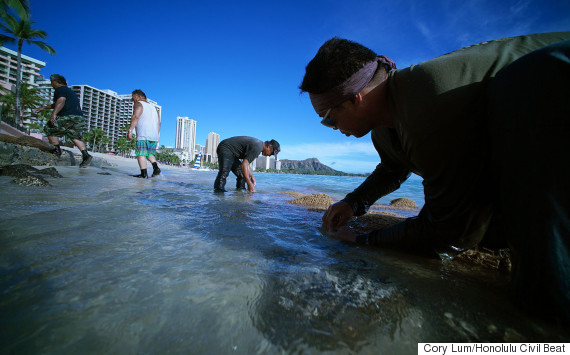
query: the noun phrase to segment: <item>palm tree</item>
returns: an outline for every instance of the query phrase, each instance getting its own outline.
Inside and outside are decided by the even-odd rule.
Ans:
[[[0,13],[1,18],[4,23],[0,23],[0,28],[8,35],[3,35],[0,38],[0,44],[5,42],[12,43],[17,43],[18,48],[17,53],[16,98],[16,107],[15,105],[16,120],[17,124],[19,122],[21,109],[20,102],[21,70],[21,55],[23,43],[33,44],[52,55],[56,53],[54,49],[43,41],[37,39],[45,39],[47,35],[46,31],[33,29],[32,26],[34,23],[27,14],[19,19],[15,16],[8,13]],[[14,2],[14,0],[5,0],[5,2]]]
[[[45,100],[40,95],[40,89],[31,86],[26,83],[21,83],[20,90],[20,103],[22,111],[30,111],[35,108],[45,104]],[[0,92],[2,96],[0,96],[0,104],[2,107],[2,116],[7,117],[12,114],[13,114],[16,108],[16,96],[14,92],[0,87]]]
[[[90,131],[91,135],[92,134],[91,138],[93,139],[92,152],[95,152],[95,147],[99,145],[102,139],[105,135],[105,132],[100,128],[96,128]]]
[[[4,13],[8,13],[10,9],[14,10],[20,17],[23,17],[30,13],[29,1],[27,0],[0,0],[0,12]]]
[[[128,151],[129,143],[126,137],[120,137],[116,142],[116,148],[120,154],[124,157],[126,152]]]
[[[104,148],[104,151],[107,152],[108,146],[111,142],[111,140],[108,136],[104,135],[101,139],[100,143],[99,144],[98,151],[101,151],[101,144]]]

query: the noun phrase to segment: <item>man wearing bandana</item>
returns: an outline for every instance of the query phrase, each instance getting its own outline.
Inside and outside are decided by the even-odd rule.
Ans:
[[[570,110],[570,31],[514,37],[477,44],[398,71],[390,58],[380,55],[361,45],[344,39],[334,38],[324,43],[308,65],[300,89],[309,94],[314,109],[322,119],[321,123],[348,136],[362,137],[371,132],[372,141],[381,161],[371,175],[357,188],[327,210],[323,216],[323,226],[337,239],[372,246],[403,249],[412,252],[450,257],[479,243],[496,247],[509,245],[513,254],[511,293],[516,303],[547,318],[570,323]],[[375,201],[399,188],[412,172],[423,178],[425,204],[418,215],[393,226],[358,236],[344,225],[354,217],[364,214]]]

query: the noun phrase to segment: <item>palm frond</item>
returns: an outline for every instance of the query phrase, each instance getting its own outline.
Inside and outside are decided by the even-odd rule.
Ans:
[[[4,43],[8,43],[12,44],[15,43],[15,40],[11,37],[1,34],[0,35],[0,45],[3,45]]]
[[[0,4],[4,11],[7,12],[9,8],[15,11],[20,17],[27,17],[30,11],[29,2],[28,0],[0,0]]]
[[[0,18],[7,26],[8,27],[4,26],[3,27],[11,29],[17,28],[18,27],[19,19],[15,16],[9,13],[5,12],[0,12]]]
[[[44,51],[51,55],[55,55],[56,53],[55,49],[54,49],[50,46],[44,42],[40,41],[27,41],[35,45]]]

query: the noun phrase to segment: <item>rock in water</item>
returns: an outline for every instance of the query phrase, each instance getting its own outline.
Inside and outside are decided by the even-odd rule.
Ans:
[[[55,178],[60,178],[64,177],[53,167],[49,167],[51,168],[46,168],[38,171],[37,173],[44,175],[48,175]]]
[[[52,167],[40,170],[29,165],[23,164],[15,164],[13,165],[7,165],[0,168],[0,175],[16,177],[18,179],[12,180],[13,183],[25,186],[47,186],[51,185],[40,175],[46,175],[57,178],[61,178],[62,177],[55,168]]]
[[[412,200],[407,198],[398,198],[396,199],[395,199],[390,202],[390,206],[400,208],[418,208],[417,204]]]
[[[11,182],[13,183],[25,186],[48,186],[50,185],[47,181],[42,178],[37,176],[29,175],[30,176],[21,177],[14,180]]]
[[[0,175],[6,176],[10,176],[19,178],[22,177],[26,177],[34,173],[37,173],[39,170],[29,165],[25,164],[16,164],[12,165],[7,165],[0,167]]]
[[[320,193],[321,194],[313,194],[305,196],[288,201],[290,203],[300,205],[313,209],[321,210],[325,210],[331,205],[333,201],[329,195]]]

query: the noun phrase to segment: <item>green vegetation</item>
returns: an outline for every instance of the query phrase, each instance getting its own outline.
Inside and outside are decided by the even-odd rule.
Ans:
[[[165,148],[163,145],[158,151],[157,149],[157,154],[156,159],[161,162],[163,162],[174,165],[178,165],[182,162],[181,161],[180,157],[176,155],[173,151],[173,149]]]
[[[87,132],[83,133],[82,141],[89,144],[92,152],[95,152],[96,147],[99,152],[101,145],[109,144],[110,140],[106,135],[104,131],[99,128],[95,128]]]
[[[31,86],[26,83],[21,83],[20,92],[20,103],[21,111],[30,114],[30,116],[22,117],[25,120],[29,120],[33,123],[37,123],[43,126],[43,122],[47,117],[49,120],[49,111],[44,111],[37,115],[32,116],[32,110],[46,104],[45,100],[40,95],[40,89]],[[0,95],[1,119],[6,122],[15,125],[18,123],[15,119],[16,115],[16,102],[17,100],[16,93],[0,87]]]
[[[218,162],[212,163],[210,163],[202,161],[201,164],[202,167],[205,167],[216,170],[219,168]],[[194,160],[188,164],[192,168],[195,163],[196,160]]]
[[[14,120],[16,125],[20,124],[22,107],[20,99],[21,98],[22,76],[22,63],[21,56],[23,43],[32,44],[52,55],[56,53],[54,49],[40,39],[44,39],[48,36],[45,31],[32,28],[34,22],[30,19],[28,11],[29,9],[27,1],[6,0],[2,0],[0,8],[0,28],[5,33],[0,36],[0,44],[9,43],[17,43],[17,62],[16,83]],[[9,9],[16,11],[18,15],[11,13]]]

